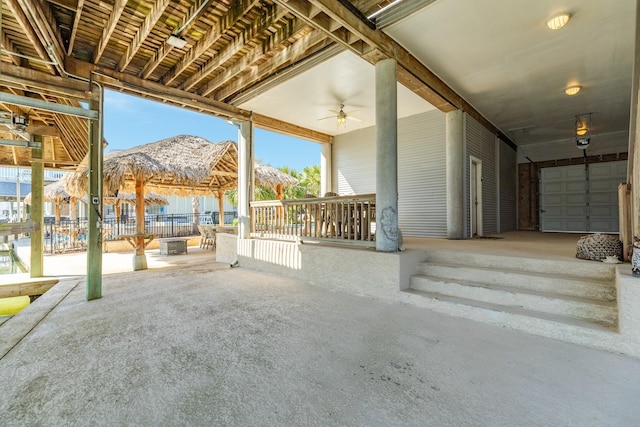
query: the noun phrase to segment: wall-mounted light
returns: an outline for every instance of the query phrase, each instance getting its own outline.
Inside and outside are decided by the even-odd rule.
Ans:
[[[569,13],[561,13],[549,19],[546,24],[547,24],[548,28],[552,29],[553,30],[557,30],[565,26],[568,22],[571,16]]]

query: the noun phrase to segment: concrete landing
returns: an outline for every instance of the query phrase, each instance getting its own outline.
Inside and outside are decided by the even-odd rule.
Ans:
[[[435,313],[410,305],[351,294],[217,263],[181,268],[161,269],[104,276],[104,298],[85,303],[83,282],[63,281],[53,289],[59,296],[43,296],[23,312],[0,326],[0,337],[15,337],[0,355],[0,410],[4,426],[43,425],[287,425],[331,426],[336,425],[427,425],[450,426],[495,425],[635,425],[640,417],[640,360]],[[39,319],[28,327],[27,316]]]

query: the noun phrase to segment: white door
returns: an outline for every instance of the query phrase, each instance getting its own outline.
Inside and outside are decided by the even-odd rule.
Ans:
[[[584,165],[577,165],[546,168],[540,169],[540,231],[575,232],[595,232],[618,233],[618,203],[617,192],[618,184],[626,180],[626,161],[591,164],[586,169]]]
[[[480,159],[470,156],[470,163],[470,226],[471,236],[483,236],[483,229],[482,225],[483,221],[482,210],[482,162]]]

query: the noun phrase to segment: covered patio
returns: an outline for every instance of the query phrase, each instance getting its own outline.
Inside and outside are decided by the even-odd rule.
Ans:
[[[568,421],[582,425],[633,425],[640,415],[637,402],[640,397],[640,360],[424,310],[400,300],[393,301],[323,288],[287,278],[211,262],[155,269],[150,270],[104,275],[105,298],[85,303],[83,277],[67,278],[22,313],[0,326],[0,408],[5,426],[78,423],[96,425],[132,424],[247,425],[393,425],[562,424]]]

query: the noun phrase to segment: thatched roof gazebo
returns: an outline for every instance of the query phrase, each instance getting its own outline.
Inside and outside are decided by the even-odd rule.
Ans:
[[[225,190],[237,187],[238,165],[238,150],[235,142],[229,141],[213,143],[201,137],[185,135],[180,135],[121,151],[112,152],[105,156],[103,170],[103,191],[107,194],[114,194],[118,191],[131,192],[136,191],[136,235],[132,238],[139,263],[134,257],[134,269],[146,269],[146,260],[143,261],[146,235],[144,228],[144,206],[143,193],[153,192],[163,195],[191,196],[216,195],[221,205]],[[275,188],[297,184],[296,179],[267,165],[256,164],[255,183]],[[88,193],[88,167],[83,165],[67,182],[67,190],[74,195],[84,195]]]

